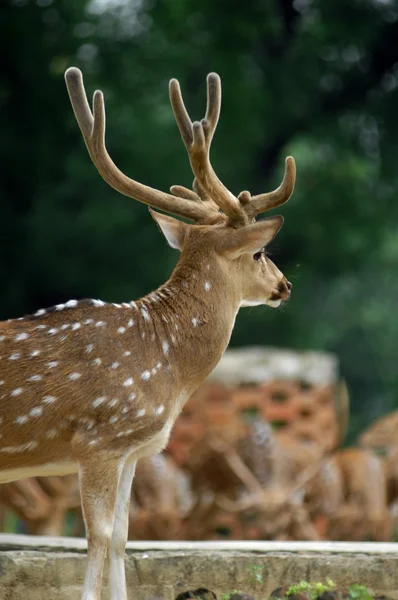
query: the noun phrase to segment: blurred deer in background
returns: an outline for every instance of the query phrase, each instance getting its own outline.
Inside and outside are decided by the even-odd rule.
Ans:
[[[88,544],[88,562],[82,595],[83,600],[100,600],[104,559],[108,552],[110,593],[113,600],[127,600],[123,555],[128,533],[130,492],[137,459],[159,453],[166,445],[174,422],[186,400],[215,367],[227,347],[240,306],[268,305],[275,308],[290,297],[291,285],[263,251],[282,227],[283,218],[278,215],[255,223],[256,216],[287,201],[292,193],[295,180],[294,158],[287,158],[283,183],[274,191],[253,197],[246,190],[235,197],[218,179],[210,163],[209,150],[219,116],[221,101],[221,83],[216,73],[208,76],[206,117],[199,122],[192,123],[185,108],[177,80],[170,81],[170,100],[195,176],[193,191],[180,186],[172,186],[171,195],[143,185],[127,177],[113,163],[105,148],[105,115],[103,94],[95,91],[92,112],[87,101],[81,72],[72,66],[65,74],[70,99],[91,159],[106,182],[121,193],[153,207],[193,221],[189,224],[151,210],[151,214],[171,246],[181,251],[180,259],[167,283],[136,302],[108,303],[98,300],[71,300],[21,319],[14,319],[0,323],[0,483],[27,477],[78,472],[82,505]]]

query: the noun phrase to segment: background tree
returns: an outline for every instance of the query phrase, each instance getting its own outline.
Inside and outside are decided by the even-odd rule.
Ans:
[[[167,84],[170,77],[179,77],[192,115],[203,115],[206,73],[214,69],[223,79],[223,108],[212,155],[218,175],[235,194],[246,188],[255,193],[277,186],[282,174],[284,156],[290,153],[296,157],[298,172],[296,193],[283,211],[287,222],[271,249],[278,264],[294,282],[293,298],[284,312],[261,308],[242,311],[231,342],[235,345],[262,344],[337,352],[353,398],[352,434],[376,416],[397,406],[398,380],[396,365],[398,322],[396,317],[398,241],[395,233],[398,215],[397,191],[398,3],[393,0],[258,0],[244,4],[240,1],[146,0],[4,0],[0,5],[0,30],[3,43],[0,90],[2,171],[0,265],[3,287],[0,303],[1,318],[15,316],[74,297],[98,297],[113,301],[133,299],[161,283],[178,257],[165,246],[144,206],[116,194],[103,183],[88,158],[69,103],[63,79],[64,70],[73,63],[82,68],[89,91],[101,86],[106,95],[108,147],[117,164],[135,178],[165,190],[174,183],[190,185],[193,177],[169,106]]]

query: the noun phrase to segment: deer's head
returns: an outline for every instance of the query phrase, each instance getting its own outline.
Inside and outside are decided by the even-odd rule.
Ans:
[[[171,246],[181,251],[180,263],[198,263],[204,267],[211,261],[216,261],[219,270],[231,286],[231,291],[242,307],[265,304],[275,307],[290,296],[292,286],[267,255],[265,249],[282,227],[283,217],[275,216],[256,222],[258,215],[287,201],[293,192],[295,180],[295,165],[293,157],[286,158],[285,174],[281,185],[274,191],[254,196],[245,190],[235,197],[219,180],[210,163],[209,154],[211,143],[219,118],[221,102],[221,84],[219,76],[212,72],[207,78],[207,108],[205,117],[199,122],[192,123],[184,105],[179,84],[176,80],[170,80],[170,100],[181,135],[189,156],[192,169],[195,177],[192,190],[179,186],[171,186],[171,195],[149,187],[129,178],[118,169],[108,154],[105,144],[105,111],[102,91],[95,91],[92,112],[87,101],[81,72],[74,66],[66,71],[65,78],[73,108],[91,158],[103,178],[117,191],[155,208],[195,222],[190,224],[152,210],[151,213]]]

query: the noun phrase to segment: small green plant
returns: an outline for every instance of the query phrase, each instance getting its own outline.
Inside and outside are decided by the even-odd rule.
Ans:
[[[250,578],[252,583],[258,583],[262,584],[263,582],[263,574],[264,566],[260,565],[256,565],[252,564],[254,565],[250,565],[249,569],[250,571]]]
[[[349,589],[350,599],[355,600],[372,600],[372,592],[365,586],[364,586],[357,584],[353,584],[349,586]]]
[[[235,594],[241,594],[243,593],[239,590],[233,589],[231,592],[223,594],[221,597],[221,600],[230,600],[230,597]]]
[[[302,580],[299,584],[290,586],[286,593],[287,596],[291,596],[299,592],[305,591],[310,594],[312,600],[316,600],[317,596],[327,591],[331,591],[337,586],[331,579],[327,579],[326,583],[320,583],[322,582],[314,583],[310,583]],[[358,600],[362,600],[362,598],[358,597]]]

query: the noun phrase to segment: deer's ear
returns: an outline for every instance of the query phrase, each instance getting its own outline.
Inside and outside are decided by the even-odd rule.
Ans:
[[[149,212],[156,222],[161,230],[170,246],[181,251],[184,239],[189,226],[183,222],[155,211],[149,208]]]
[[[229,231],[227,236],[223,241],[223,245],[221,251],[226,254],[231,258],[235,258],[243,254],[249,253],[253,254],[260,251],[263,247],[268,245],[272,241],[279,231],[282,226],[284,221],[283,216],[277,216],[271,217],[233,231]]]

